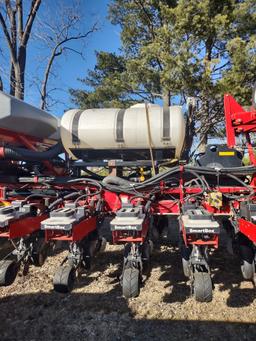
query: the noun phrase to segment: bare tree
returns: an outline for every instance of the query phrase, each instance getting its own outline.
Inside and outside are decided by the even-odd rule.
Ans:
[[[37,79],[33,84],[38,90],[40,94],[40,106],[43,110],[49,108],[49,103],[55,103],[52,95],[56,89],[61,89],[58,85],[50,89],[49,82],[50,78],[55,76],[56,60],[62,55],[66,56],[70,53],[76,53],[82,57],[86,39],[90,34],[97,30],[97,24],[85,29],[83,11],[84,3],[79,0],[72,0],[65,6],[61,0],[52,2],[51,1],[31,0],[31,4],[29,8],[24,5],[28,4],[22,0],[0,0],[0,29],[2,28],[3,35],[2,39],[5,39],[8,48],[10,61],[8,61],[7,54],[3,53],[6,65],[1,67],[1,72],[5,79],[9,78],[10,90],[10,94],[20,99],[24,99],[25,85],[25,76],[28,81],[28,73],[26,69],[27,53],[28,42],[39,49],[39,56],[43,63],[39,63],[36,74],[30,75],[30,79]],[[45,6],[42,15],[37,13],[41,5],[51,5]],[[3,83],[0,75],[0,91],[3,87]],[[26,22],[24,24],[24,19],[27,14]],[[79,45],[75,43],[79,40]]]
[[[10,93],[20,99],[24,99],[25,77],[25,73],[27,54],[27,48],[33,24],[39,8],[41,4],[41,0],[32,0],[27,19],[24,25],[24,17],[23,0],[18,0],[14,1],[8,0],[4,0],[0,10],[0,23],[9,49],[10,57]]]
[[[74,0],[71,7],[62,6],[58,11],[58,20],[56,17],[52,20],[47,19],[47,21],[43,21],[37,18],[39,25],[39,29],[35,36],[45,43],[47,49],[49,52],[46,66],[44,72],[40,90],[41,103],[40,104],[41,109],[48,109],[50,94],[54,89],[48,89],[49,78],[51,76],[56,59],[61,56],[70,53],[75,53],[79,55],[83,58],[83,44],[88,36],[97,30],[97,23],[93,24],[91,28],[87,29],[83,29],[83,16],[81,12],[81,7],[79,1]],[[75,41],[79,41],[79,47],[72,45]]]

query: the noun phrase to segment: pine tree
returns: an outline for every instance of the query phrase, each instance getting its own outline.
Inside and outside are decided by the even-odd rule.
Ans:
[[[98,54],[97,64],[94,70],[90,72],[83,82],[91,88],[85,91],[72,91],[73,99],[82,107],[95,106],[111,106],[115,105],[125,107],[135,101],[148,100],[153,102],[159,99],[163,99],[163,105],[169,105],[179,100],[182,105],[187,96],[194,96],[197,100],[197,109],[188,121],[186,148],[186,156],[188,156],[194,136],[197,136],[198,144],[205,145],[209,135],[219,136],[223,129],[223,93],[229,92],[248,104],[251,94],[251,87],[255,79],[256,59],[255,61],[256,6],[254,0],[181,0],[177,1],[171,0],[112,0],[109,9],[109,18],[113,24],[120,25],[121,31],[122,50],[120,56],[102,52]]]

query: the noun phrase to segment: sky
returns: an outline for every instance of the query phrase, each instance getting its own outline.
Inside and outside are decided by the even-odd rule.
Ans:
[[[59,57],[53,71],[58,77],[52,76],[49,83],[49,88],[53,88],[57,87],[58,89],[52,92],[52,96],[59,102],[49,110],[56,115],[61,116],[64,111],[74,106],[70,98],[68,91],[69,88],[81,88],[82,84],[78,80],[78,78],[84,78],[88,69],[93,68],[96,62],[95,51],[100,50],[111,52],[117,52],[120,47],[120,30],[118,26],[113,26],[107,18],[109,0],[80,0],[82,11],[83,9],[83,22],[80,27],[80,31],[87,32],[97,21],[98,31],[91,34],[86,40],[83,49],[83,58],[78,54],[71,52],[66,56]],[[40,28],[35,28],[28,47],[28,55],[26,73],[26,82],[25,101],[33,105],[38,106],[40,102],[38,87],[40,85],[43,73],[49,52],[39,41],[37,33],[40,33]],[[68,6],[73,2],[70,0],[59,0],[55,1],[49,0],[42,0],[42,4],[38,13],[38,22],[51,21],[59,13],[60,9],[58,6]],[[4,80],[4,89],[7,93],[9,89],[8,81],[9,59],[7,54],[8,50],[5,45],[4,37],[0,34],[0,47],[5,53],[5,60],[0,61],[0,70],[4,71],[3,82]],[[78,41],[70,45],[73,49],[81,50],[82,43]],[[29,4],[31,1],[26,0],[23,2]]]

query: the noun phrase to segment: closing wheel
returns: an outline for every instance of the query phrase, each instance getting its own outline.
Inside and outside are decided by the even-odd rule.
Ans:
[[[49,243],[45,242],[46,241],[41,241],[37,248],[34,251],[33,249],[32,257],[32,261],[35,266],[39,267],[43,265],[48,255],[49,247]]]
[[[240,236],[239,241],[239,251],[241,262],[241,271],[244,279],[247,280],[252,280],[254,276],[255,270],[255,264],[254,260],[255,256],[255,251],[252,244],[251,243],[246,237],[242,236]]]
[[[153,244],[151,241],[147,241],[143,244],[142,248],[141,253],[142,251],[142,265],[143,263],[142,270],[143,274],[148,275],[149,275],[150,269],[150,257],[152,252]]]
[[[242,261],[241,270],[242,274],[244,279],[247,280],[252,280],[254,279],[255,271],[255,265],[254,261],[251,263],[248,262],[244,260]]]
[[[105,251],[107,243],[107,241],[104,237],[100,237],[99,240],[99,246],[97,251],[101,253],[103,253]]]
[[[210,274],[206,272],[197,272],[197,270],[194,274],[194,283],[193,288],[194,294],[196,301],[201,302],[210,302],[212,299],[213,294],[212,293],[212,282]]]
[[[138,296],[139,294],[139,282],[140,274],[138,269],[131,267],[133,268],[128,268],[124,269],[122,279],[122,288],[123,296],[127,298],[133,298]]]
[[[54,290],[61,293],[66,293],[71,292],[74,286],[75,278],[76,278],[75,269],[69,265],[64,265],[66,266],[60,266],[55,273],[53,280],[53,282]]]
[[[11,285],[14,281],[17,275],[18,271],[18,267],[16,262],[12,260],[4,260],[0,262],[0,286],[7,286]]]
[[[191,248],[186,247],[183,243],[181,246],[181,248],[182,264],[184,276],[189,278],[191,275],[191,269],[189,260],[190,258],[191,252]]]
[[[182,262],[183,272],[185,276],[185,277],[190,278],[191,272],[190,264],[189,261],[184,258],[182,258]]]

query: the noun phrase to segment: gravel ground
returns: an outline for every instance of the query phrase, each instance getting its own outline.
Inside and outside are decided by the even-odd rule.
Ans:
[[[52,279],[54,272],[64,256],[65,251],[48,258],[46,262],[42,268],[31,267],[30,273],[24,278],[19,276],[11,287],[0,288],[0,341],[27,340],[34,341],[43,340],[145,340],[256,340],[256,304],[255,295],[256,291],[251,282],[243,281],[239,271],[238,260],[230,255],[222,248],[216,252],[212,257],[211,265],[215,287],[213,301],[209,303],[197,303],[190,295],[190,289],[181,269],[181,262],[177,247],[169,245],[158,247],[154,252],[152,258],[152,270],[149,278],[145,281],[138,298],[126,300],[122,297],[118,277],[121,272],[120,265],[122,261],[122,246],[108,245],[105,253],[98,256],[92,272],[82,276],[71,294],[59,294],[52,291]]]

